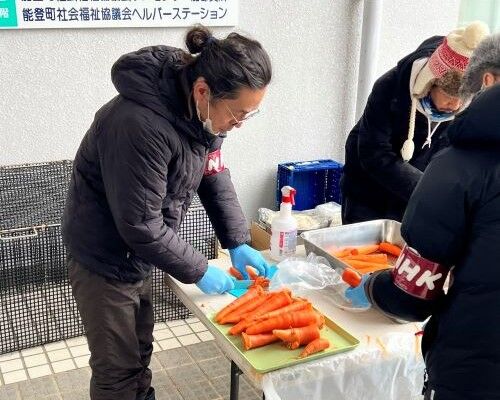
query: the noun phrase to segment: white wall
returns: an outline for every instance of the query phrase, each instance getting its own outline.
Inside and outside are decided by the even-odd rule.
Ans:
[[[280,162],[320,158],[343,160],[343,146],[346,135],[353,124],[362,12],[362,0],[312,0],[307,2],[292,0],[240,0],[240,23],[237,28],[261,41],[273,59],[274,77],[261,114],[230,135],[224,146],[225,159],[229,166],[246,215],[251,219],[259,206],[273,207],[274,203],[276,165]],[[0,31],[0,165],[73,158],[81,139],[92,120],[96,110],[116,93],[110,81],[110,67],[121,54],[152,44],[166,44],[182,46],[183,29],[84,29],[78,30],[44,30]],[[377,70],[380,75],[428,36],[445,33],[457,24],[460,0],[420,0],[385,0],[380,53]],[[216,35],[228,34],[230,29],[216,29]]]
[[[421,42],[433,35],[446,35],[458,25],[460,6],[460,0],[422,1],[400,0],[384,0],[382,28],[380,40],[380,55],[377,66],[378,71],[380,76],[393,66],[398,60],[417,48]]]

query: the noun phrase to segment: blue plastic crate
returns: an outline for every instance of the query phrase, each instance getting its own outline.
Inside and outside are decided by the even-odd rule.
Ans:
[[[294,187],[297,191],[294,209],[299,210],[311,209],[320,204],[332,201],[341,204],[340,180],[343,169],[343,165],[333,160],[328,159],[324,160],[319,160],[283,163],[278,165],[276,198],[278,210],[281,199],[281,187],[288,185]]]

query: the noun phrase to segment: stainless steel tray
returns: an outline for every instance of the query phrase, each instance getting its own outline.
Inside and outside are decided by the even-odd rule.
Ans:
[[[301,234],[307,254],[313,252],[317,255],[325,257],[330,262],[332,267],[337,268],[344,268],[348,265],[331,254],[328,250],[350,246],[358,246],[372,244],[376,244],[382,242],[389,242],[402,247],[405,243],[401,236],[400,229],[401,225],[398,221],[383,219],[333,227],[304,232]]]

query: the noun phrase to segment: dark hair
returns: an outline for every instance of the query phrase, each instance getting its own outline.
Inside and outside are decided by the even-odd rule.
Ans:
[[[483,76],[487,71],[495,75],[500,75],[500,32],[489,36],[482,40],[473,52],[466,69],[460,93],[463,98],[469,98],[480,90],[483,82]]]
[[[446,71],[444,75],[436,80],[434,84],[439,87],[448,95],[454,97],[459,97],[459,90],[462,83],[463,77],[463,73],[459,71],[451,69],[451,70]]]
[[[190,53],[198,56],[192,56],[191,62],[187,66],[192,82],[202,76],[206,81],[211,91],[211,96],[215,99],[232,98],[236,97],[237,91],[243,87],[254,89],[261,89],[267,86],[271,80],[272,70],[270,58],[259,42],[236,33],[231,33],[224,39],[216,39],[208,29],[200,24],[189,30],[186,36],[186,45]]]

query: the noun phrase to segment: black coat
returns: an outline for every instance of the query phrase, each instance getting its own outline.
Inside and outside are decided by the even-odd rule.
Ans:
[[[131,282],[143,279],[154,265],[183,282],[192,283],[200,280],[207,268],[207,260],[200,252],[178,237],[177,232],[196,190],[223,246],[231,248],[248,241],[248,229],[227,169],[217,172],[217,168],[207,171],[207,156],[219,150],[223,140],[204,131],[196,116],[191,119],[185,118],[190,96],[181,89],[182,69],[185,64],[185,54],[182,50],[164,46],[148,47],[121,57],[112,68],[112,80],[119,94],[96,113],[95,119],[83,140],[75,158],[72,178],[63,219],[63,238],[68,250],[75,259],[94,272],[113,279]]]
[[[343,200],[342,211],[344,224],[386,218],[401,221],[408,200],[424,170],[435,153],[447,145],[445,130],[448,123],[442,122],[434,134],[431,146],[421,149],[428,132],[428,119],[417,110],[414,133],[415,153],[408,163],[403,161],[400,152],[402,146],[408,135],[411,104],[410,79],[413,62],[430,56],[442,41],[443,37],[435,36],[422,43],[417,50],[403,59],[393,68],[377,80],[368,99],[363,115],[348,136],[345,148],[345,166],[341,184]]]
[[[374,304],[388,314],[411,320],[422,320],[433,314],[425,329],[422,349],[425,358],[430,387],[436,391],[435,400],[486,400],[500,399],[500,187],[500,86],[496,85],[478,96],[466,111],[459,115],[448,131],[451,147],[436,156],[427,169],[410,200],[402,224],[402,234],[407,243],[427,259],[452,267],[452,283],[448,293],[433,301],[419,300],[401,291],[393,284],[388,271],[372,275],[368,282],[367,291]]]

